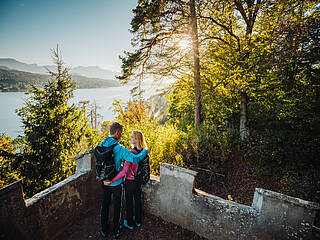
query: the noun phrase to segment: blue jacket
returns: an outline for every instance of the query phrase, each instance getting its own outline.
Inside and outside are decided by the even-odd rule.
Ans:
[[[117,144],[113,149],[114,154],[115,166],[118,171],[122,170],[121,162],[122,158],[123,160],[131,162],[137,164],[147,156],[147,150],[143,149],[140,153],[136,155],[131,152],[123,146],[119,144]],[[119,142],[117,140],[113,138],[108,136],[98,145],[108,147],[117,143]],[[122,178],[117,181],[109,185],[110,186],[116,186],[122,183],[123,182],[123,178]]]

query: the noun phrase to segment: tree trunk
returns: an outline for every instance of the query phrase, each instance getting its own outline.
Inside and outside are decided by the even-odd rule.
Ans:
[[[92,130],[94,127],[94,115],[93,117],[94,114],[92,106],[91,105],[90,116],[91,124]]]
[[[190,3],[190,8],[191,16],[190,20],[191,30],[191,36],[193,49],[194,63],[194,77],[195,99],[195,126],[198,131],[199,127],[202,121],[201,118],[201,96],[200,81],[200,77],[199,50],[199,43],[198,38],[197,21],[195,5],[195,0],[190,0],[189,5]]]
[[[246,29],[245,42],[246,46],[249,47],[250,51],[247,51],[246,55],[244,60],[248,60],[252,49],[250,48],[252,47],[251,40],[251,36],[253,31],[253,27],[255,23],[261,4],[261,0],[257,0],[257,2],[253,1],[246,1],[244,2],[235,0],[234,3],[237,9],[241,15],[246,25]],[[247,95],[246,91],[241,92],[240,111],[240,139],[243,140],[247,139],[249,135],[249,129],[247,123],[248,118],[247,109]],[[247,6],[247,11],[244,5],[246,4]],[[248,69],[248,65],[244,68]]]
[[[96,131],[97,127],[97,105],[95,100],[94,102],[94,128]]]
[[[248,120],[247,113],[247,96],[246,92],[242,92],[241,94],[240,107],[240,139],[243,140],[247,139],[249,135],[249,130],[247,126],[247,118]]]

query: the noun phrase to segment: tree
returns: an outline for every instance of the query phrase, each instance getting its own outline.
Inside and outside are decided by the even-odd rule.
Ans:
[[[315,164],[316,155],[318,155],[319,135],[320,130],[317,124],[320,118],[318,109],[319,107],[319,87],[317,83],[319,80],[320,43],[319,38],[320,27],[319,16],[319,10],[311,11],[301,18],[301,15],[292,15],[287,18],[283,18],[279,27],[281,34],[276,40],[277,44],[273,46],[272,52],[268,59],[268,65],[271,70],[268,77],[261,81],[254,97],[252,97],[253,104],[252,119],[251,124],[254,128],[254,132],[255,138],[263,139],[264,144],[252,147],[253,152],[258,156],[259,148],[274,149],[272,158],[269,157],[268,162],[284,161],[290,163],[292,167],[297,164],[301,166],[304,165]],[[260,154],[260,159],[264,159]]]
[[[198,30],[197,17],[195,5],[195,0],[191,0],[189,1],[190,7],[190,18],[191,34],[192,44],[194,59],[194,78],[195,100],[195,125],[198,131],[202,121],[201,118],[201,94],[200,73],[200,66],[199,51],[199,47]]]
[[[84,135],[87,127],[87,123],[83,111],[79,111],[74,105],[69,106],[68,102],[73,96],[73,91],[75,87],[67,68],[64,67],[58,47],[52,50],[53,58],[57,68],[57,72],[48,71],[53,78],[42,89],[34,87],[26,94],[31,95],[26,101],[26,105],[22,108],[18,110],[18,115],[21,117],[24,129],[24,136],[19,138],[22,157],[16,159],[19,172],[24,179],[24,185],[28,196],[29,196],[58,182],[73,172],[74,162],[72,157],[81,150],[80,142]]]
[[[259,0],[255,1],[249,0],[241,1],[237,0],[231,1],[208,0],[203,3],[200,15],[203,38],[207,43],[207,49],[202,59],[204,60],[201,65],[204,78],[209,91],[216,91],[222,88],[230,93],[233,98],[237,98],[239,109],[239,130],[241,139],[247,139],[249,135],[248,101],[252,95],[259,87],[259,80],[265,78],[270,71],[270,59],[274,46],[277,45],[277,40],[281,34],[279,28],[283,19],[300,16],[302,20],[308,11],[312,11],[316,1],[297,1],[295,0],[283,2],[279,1]]]
[[[131,23],[132,31],[135,35],[132,41],[133,45],[136,49],[134,53],[125,52],[125,56],[121,57],[122,63],[122,75],[117,77],[125,84],[134,77],[138,77],[138,88],[137,86],[138,95],[141,91],[142,76],[154,75],[164,77],[177,77],[187,73],[191,74],[193,68],[195,101],[194,120],[196,128],[201,124],[201,97],[200,76],[199,53],[199,47],[197,29],[197,22],[196,5],[194,0],[189,1],[177,0],[140,0],[137,7],[133,10],[134,16]],[[183,52],[179,47],[179,42],[187,38],[192,40],[193,63],[191,60],[190,52]]]

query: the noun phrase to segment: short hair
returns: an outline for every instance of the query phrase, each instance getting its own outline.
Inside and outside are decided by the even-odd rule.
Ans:
[[[121,124],[117,122],[113,122],[110,126],[110,135],[114,135],[118,130],[122,130],[123,129],[123,125],[121,125]]]

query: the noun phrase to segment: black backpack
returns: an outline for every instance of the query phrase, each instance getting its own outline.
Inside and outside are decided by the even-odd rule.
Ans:
[[[111,181],[118,173],[118,172],[115,167],[115,163],[114,159],[113,148],[118,144],[115,144],[108,147],[102,146],[98,146],[93,149],[93,152],[96,158],[96,176],[98,180],[105,181]]]
[[[149,156],[147,155],[144,159],[139,162],[137,171],[136,172],[134,175],[134,180],[143,185],[147,183],[150,179],[150,169]],[[135,148],[136,151],[139,152],[140,152],[139,150]]]

